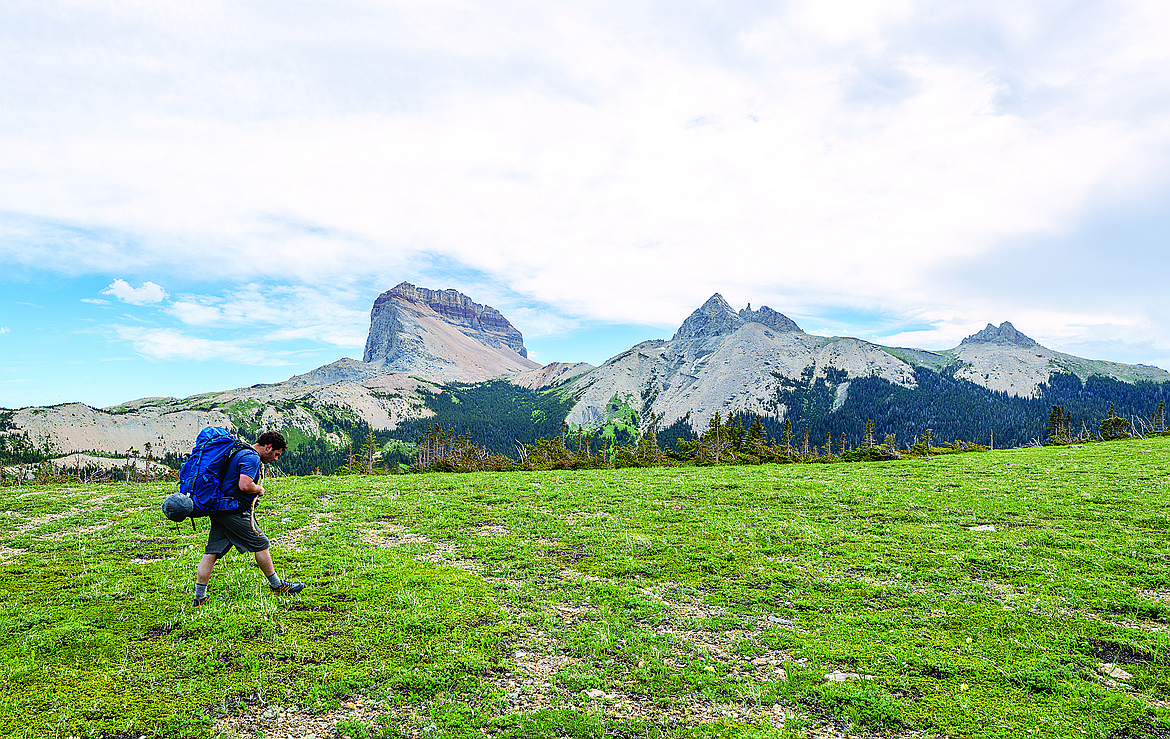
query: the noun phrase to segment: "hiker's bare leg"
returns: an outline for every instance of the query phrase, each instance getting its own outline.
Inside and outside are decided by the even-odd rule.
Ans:
[[[275,574],[275,568],[270,553],[269,549],[255,552],[255,558],[256,562],[266,577],[270,577]]]
[[[305,583],[287,582],[277,575],[269,549],[255,552],[256,562],[268,580],[272,593],[289,594],[296,594],[305,588]]]
[[[213,569],[219,555],[211,554],[205,554],[197,566],[197,574],[196,583],[200,585],[208,585]]]

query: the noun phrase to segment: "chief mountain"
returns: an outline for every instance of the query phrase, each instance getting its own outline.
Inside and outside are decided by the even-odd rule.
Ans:
[[[557,435],[563,424],[584,428],[608,443],[627,443],[653,428],[663,446],[702,432],[714,414],[758,416],[773,435],[787,418],[799,435],[807,429],[814,441],[843,434],[856,445],[868,420],[872,420],[880,439],[890,433],[904,445],[929,428],[936,442],[958,439],[1007,447],[1042,439],[1052,405],[1064,405],[1078,424],[1095,427],[1113,404],[1118,414],[1148,419],[1170,388],[1170,373],[1158,368],[1085,359],[1047,349],[1006,323],[989,326],[946,351],[885,347],[856,339],[808,335],[791,319],[767,307],[735,310],[717,293],[687,318],[670,339],[643,342],[597,366],[557,363],[542,366],[528,359],[521,333],[501,313],[454,290],[430,290],[403,283],[375,299],[363,360],[343,359],[280,383],[177,398],[143,398],[100,410],[78,403],[0,411],[0,461],[11,463],[88,454],[101,457],[151,449],[154,457],[176,465],[202,426],[223,425],[250,439],[262,429],[280,429],[291,444],[280,465],[291,473],[330,472],[372,430],[380,443],[405,455],[430,423],[468,434],[492,450],[514,455],[517,445]]]

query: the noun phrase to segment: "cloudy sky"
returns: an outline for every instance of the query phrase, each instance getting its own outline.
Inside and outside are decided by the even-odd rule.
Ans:
[[[1170,367],[1170,300],[1166,293],[1170,184],[1170,7],[1159,1],[929,1],[511,2],[239,0],[216,2],[6,0],[0,14],[0,408],[79,401],[99,406],[137,397],[194,393],[280,380],[345,356],[361,358],[373,298],[403,280],[428,288],[454,288],[503,312],[523,333],[534,360],[599,362],[643,339],[666,337],[715,291],[737,307],[771,305],[810,332],[934,349],[949,348],[984,325],[1007,320],[1048,347],[1087,357]]]

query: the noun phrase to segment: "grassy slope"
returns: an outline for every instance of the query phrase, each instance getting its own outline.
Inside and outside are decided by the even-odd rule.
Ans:
[[[411,727],[435,727],[427,736],[729,736],[804,736],[815,727],[842,733],[862,729],[900,736],[1165,737],[1168,725],[1170,585],[1166,557],[1170,515],[1170,438],[1060,448],[1001,451],[889,463],[276,480],[260,510],[280,572],[315,585],[298,597],[268,596],[248,557],[234,553],[217,569],[211,607],[190,609],[191,581],[206,533],[162,521],[157,508],[167,485],[0,489],[0,736],[210,735],[253,722],[321,711],[351,735],[410,735]],[[1100,663],[1115,663],[1131,677],[1111,681],[1101,676]],[[831,683],[824,678],[835,670],[861,676]]]

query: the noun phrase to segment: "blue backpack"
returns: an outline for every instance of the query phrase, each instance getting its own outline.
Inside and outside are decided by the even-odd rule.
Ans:
[[[205,516],[212,512],[237,510],[242,502],[235,494],[225,495],[222,489],[226,488],[224,477],[232,460],[241,452],[252,451],[251,447],[237,440],[225,429],[217,427],[206,427],[196,437],[196,445],[181,469],[178,493],[173,493],[164,500],[162,508],[167,518],[177,522],[189,518]]]

